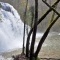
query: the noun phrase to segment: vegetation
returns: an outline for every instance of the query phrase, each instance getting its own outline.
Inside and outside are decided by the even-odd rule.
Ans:
[[[35,19],[37,19],[35,20],[36,22],[35,21],[34,26],[31,30],[28,35],[26,47],[26,57],[30,57],[30,60],[36,60],[39,52],[41,50],[42,44],[43,44],[45,40],[48,35],[49,32],[51,28],[58,19],[60,15],[54,8],[51,8],[54,7],[55,7],[59,1],[59,0],[58,1],[53,4],[55,5],[51,5],[53,6],[51,7],[46,1],[42,0],[50,9],[42,16],[38,22],[36,21],[38,19],[37,17],[38,17],[37,13],[38,14],[37,10],[38,9],[38,4],[37,2],[39,1],[37,0],[38,1],[34,0],[36,1],[36,4],[35,5],[37,8],[35,11],[35,13],[37,12],[36,16],[35,14],[36,17]],[[50,11],[52,11],[53,10],[58,16],[53,20],[52,20],[50,24],[47,28],[44,34],[40,40],[39,44],[38,45],[37,50],[35,52],[34,54],[34,49],[35,39],[36,35],[35,37],[36,33],[36,30],[34,29],[37,29],[37,25],[47,16]],[[29,44],[30,36],[33,31],[31,46],[30,51],[29,53]],[[30,56],[29,54],[30,52]],[[37,6],[36,5],[37,4]]]
[[[24,14],[22,14],[22,12],[21,13],[22,14],[22,17],[24,21],[24,36],[23,36],[23,48],[22,48],[22,53],[25,54],[25,55],[29,60],[40,60],[37,58],[40,51],[42,47],[42,46],[50,31],[50,30],[55,23],[58,19],[60,17],[60,15],[58,11],[56,11],[56,7],[60,1],[60,0],[56,0],[55,3],[51,6],[51,1],[50,1],[50,4],[47,2],[47,0],[42,0],[43,3],[47,5],[50,8],[38,20],[39,15],[38,15],[38,0],[34,0],[35,1],[35,6],[29,7],[28,0],[27,1],[23,0],[24,6],[25,9],[24,9],[24,12],[23,12]],[[37,33],[37,28],[39,24],[41,24],[42,21],[44,21],[46,17],[51,11],[53,11],[52,17],[51,20],[49,20],[50,22],[49,25],[47,26],[47,29],[46,28],[44,33],[43,36],[41,38],[38,44],[36,51],[34,52],[35,39],[36,40],[36,33]],[[25,43],[25,29],[26,29],[26,24],[31,26],[31,30],[29,31],[29,33],[27,32],[26,50],[25,53],[24,53],[24,43]],[[31,40],[31,44],[29,44],[30,43],[30,38],[32,33],[32,40]],[[28,31],[28,27],[27,27],[27,31]],[[23,6],[23,4],[21,3],[22,5],[21,6]],[[57,16],[54,15],[56,14]],[[22,7],[20,9],[22,9]],[[34,7],[36,7],[34,8]],[[30,47],[29,46],[30,45]],[[26,54],[25,53],[26,53]],[[19,57],[18,58],[19,58]]]

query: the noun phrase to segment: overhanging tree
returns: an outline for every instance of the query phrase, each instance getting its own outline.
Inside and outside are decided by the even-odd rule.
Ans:
[[[53,20],[52,20],[50,24],[46,30],[44,34],[40,40],[39,44],[38,45],[37,49],[34,55],[35,59],[37,58],[39,51],[40,51],[43,44],[45,40],[48,35],[49,32],[51,28],[58,19],[60,16],[60,14],[53,8],[49,5],[46,1],[42,0],[45,4],[55,12],[58,16]]]
[[[33,31],[34,27],[30,30],[30,31],[27,38],[26,45],[26,57],[29,57],[29,45],[30,37]],[[38,22],[37,20],[37,26],[40,22],[41,24],[41,22],[49,13],[50,12],[53,10],[50,8],[49,9],[39,20]],[[59,2],[59,0],[57,0],[51,7],[55,8],[55,7]],[[34,26],[35,26],[35,25],[34,24]]]
[[[37,27],[38,15],[38,0],[35,0],[35,17],[34,26],[35,24],[33,31],[31,44],[30,51],[30,60],[33,60],[34,54],[34,46],[36,37]]]
[[[24,48],[25,40],[25,33],[26,25],[25,27],[26,23],[26,14],[27,10],[28,0],[27,0],[26,5],[25,11],[24,14],[24,27],[23,38],[23,43],[22,54],[24,54],[24,50],[25,46]]]

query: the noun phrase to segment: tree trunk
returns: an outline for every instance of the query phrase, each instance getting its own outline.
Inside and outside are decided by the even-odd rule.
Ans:
[[[26,45],[26,57],[30,56],[29,55],[29,45],[30,37],[32,33],[34,26],[30,31],[27,38]],[[39,20],[37,23],[37,26],[48,14],[48,13],[52,11],[52,9],[49,9]],[[54,7],[55,7],[55,4],[56,6],[59,2],[59,0],[58,0],[51,6]]]
[[[22,54],[24,54],[24,50],[25,46],[24,48],[25,40],[25,30],[26,26],[25,28],[26,20],[26,14],[27,10],[28,0],[27,1],[26,6],[24,14],[24,28],[23,39],[23,43]]]
[[[31,28],[32,28],[34,24],[33,25],[34,21],[34,7],[32,5],[31,10],[31,16],[32,14],[31,23]]]
[[[35,25],[33,29],[33,33],[32,38],[30,50],[30,60],[33,60],[34,54],[33,56],[34,52],[34,46],[36,37],[37,27],[38,15],[38,0],[35,0],[35,18],[34,25]]]
[[[58,19],[59,17],[58,15],[55,19],[55,21],[54,19],[52,23],[51,21],[51,23],[45,32],[41,39],[39,43],[36,51],[34,55],[36,55],[33,57],[37,58],[38,54],[39,53],[44,42],[51,28]]]

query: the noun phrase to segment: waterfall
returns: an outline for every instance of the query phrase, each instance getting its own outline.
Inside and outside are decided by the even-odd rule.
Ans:
[[[11,5],[7,3],[0,2],[0,52],[4,52],[9,51],[13,49],[20,48],[22,48],[23,38],[23,33],[24,25],[20,17],[20,16],[15,8]],[[37,38],[41,37],[43,34],[44,33],[37,33]],[[26,36],[26,35],[25,34],[25,36]]]
[[[17,48],[21,48],[22,46],[23,32],[23,25],[24,25],[22,21],[21,20],[21,19],[16,9],[11,5],[7,3],[0,2],[1,7],[0,8],[0,52],[8,51],[9,50]]]
[[[20,17],[20,16],[15,8],[11,5],[7,3],[0,2],[0,53],[5,52],[7,52],[18,48],[22,48],[23,39],[23,35],[24,25]],[[4,57],[0,55],[0,60],[12,60],[14,59],[10,58],[5,59]],[[37,38],[38,38],[44,34],[38,33],[37,34]],[[37,41],[35,45],[38,45]],[[25,36],[27,36],[26,34]],[[29,28],[30,28],[30,27],[29,26]]]

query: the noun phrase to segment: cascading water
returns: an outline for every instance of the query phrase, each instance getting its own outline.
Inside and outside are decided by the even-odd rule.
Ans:
[[[23,22],[22,22],[20,17],[18,13],[14,8],[14,7],[7,3],[0,2],[1,7],[0,10],[0,52],[2,52],[12,49],[22,47],[23,31],[23,24],[24,26]]]
[[[23,22],[22,22],[20,17],[16,9],[13,9],[15,8],[11,5],[7,3],[0,2],[1,7],[0,8],[0,52],[3,52],[17,48],[22,48],[23,34],[23,29],[24,25]],[[41,35],[41,33],[40,35],[38,32],[37,37]],[[26,35],[25,34],[25,36],[26,36]]]
[[[20,16],[19,15],[16,9],[14,9],[14,7],[11,5],[7,3],[0,2],[0,54],[1,52],[11,51],[12,50],[17,48],[22,48],[22,43],[23,43],[23,27],[24,27],[24,25],[23,22],[21,20]],[[4,60],[4,57],[0,56],[0,60]],[[39,34],[38,32],[37,37],[42,36],[42,34]],[[7,60],[11,60],[11,58],[7,59]],[[26,36],[26,35],[25,36]],[[6,59],[5,60],[6,60]]]

